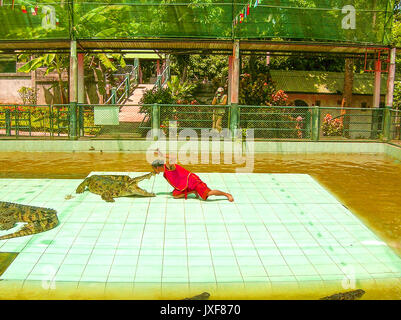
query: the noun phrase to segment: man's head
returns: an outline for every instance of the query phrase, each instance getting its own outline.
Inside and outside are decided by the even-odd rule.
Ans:
[[[223,87],[219,87],[217,90],[216,94],[220,96],[221,95],[224,93],[224,88]]]
[[[158,174],[161,172],[164,172],[164,161],[162,160],[154,160],[151,165],[152,165],[152,167],[155,173]]]

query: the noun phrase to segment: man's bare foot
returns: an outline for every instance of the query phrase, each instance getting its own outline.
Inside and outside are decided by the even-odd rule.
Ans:
[[[231,194],[227,194],[226,196],[229,201],[232,202],[234,201],[234,199]]]

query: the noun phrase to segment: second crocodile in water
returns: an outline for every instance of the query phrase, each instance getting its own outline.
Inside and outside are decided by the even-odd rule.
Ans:
[[[86,187],[88,187],[89,191],[93,193],[101,195],[102,199],[108,202],[115,202],[114,197],[134,196],[155,197],[155,193],[150,193],[145,190],[141,189],[138,185],[139,182],[145,179],[150,179],[155,173],[151,172],[142,176],[131,178],[126,175],[95,175],[88,177],[80,184],[76,190],[76,193],[80,193],[84,192]]]

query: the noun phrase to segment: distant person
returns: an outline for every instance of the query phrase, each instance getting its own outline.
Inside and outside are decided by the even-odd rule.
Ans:
[[[212,190],[196,175],[177,164],[171,164],[169,161],[169,154],[164,157],[167,161],[161,160],[156,160],[152,162],[153,171],[157,174],[163,172],[163,176],[174,189],[172,194],[175,199],[183,198],[187,199],[188,194],[194,193],[197,198],[200,197],[204,200],[207,200],[209,196],[225,196],[230,202],[234,202],[232,195],[218,190]],[[158,149],[155,154],[163,156]]]
[[[213,110],[213,123],[212,128],[220,132],[222,131],[222,119],[225,113],[226,109],[225,107],[215,107]],[[227,96],[224,92],[224,88],[223,87],[219,87],[213,99],[212,104],[213,105],[226,105],[227,103]]]

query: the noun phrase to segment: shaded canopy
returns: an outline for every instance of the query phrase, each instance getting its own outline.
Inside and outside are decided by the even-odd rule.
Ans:
[[[270,40],[278,38],[286,40],[326,41],[389,45],[392,20],[393,1],[388,0],[259,0],[255,8],[255,0],[242,1],[214,0],[118,0],[14,0],[14,8],[11,1],[5,0],[0,8],[0,20],[2,24],[0,31],[0,41],[26,40],[100,40],[165,39],[177,38],[230,40],[237,39],[243,40],[247,39]],[[249,15],[240,23],[240,14],[246,14],[249,5]]]

